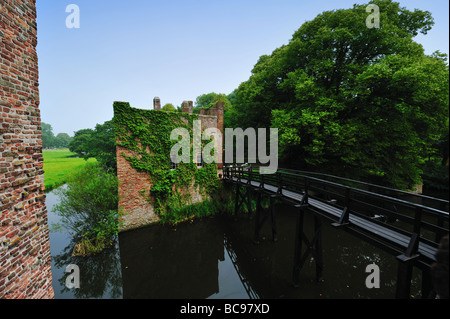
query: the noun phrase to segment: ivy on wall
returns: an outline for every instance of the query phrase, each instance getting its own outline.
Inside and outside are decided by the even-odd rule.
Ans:
[[[171,132],[176,128],[186,128],[190,133],[190,138],[193,142],[193,121],[200,119],[197,114],[136,109],[131,107],[128,102],[114,102],[114,116],[115,132],[118,145],[127,149],[134,155],[129,157],[123,153],[119,156],[124,156],[133,168],[140,172],[145,172],[153,186],[149,190],[139,190],[143,197],[153,203],[156,212],[163,221],[175,222],[182,219],[191,217],[185,215],[195,213],[195,209],[186,209],[191,203],[190,187],[198,188],[199,192],[202,196],[213,194],[219,187],[219,180],[217,176],[217,165],[204,163],[199,169],[193,161],[193,147],[191,142],[190,163],[178,163],[175,169],[171,169],[170,151],[177,142],[170,139]],[[193,206],[198,208],[198,204]]]

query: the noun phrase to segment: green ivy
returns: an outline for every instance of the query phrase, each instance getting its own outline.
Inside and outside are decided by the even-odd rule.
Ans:
[[[217,164],[205,164],[199,169],[193,161],[193,150],[191,145],[191,163],[179,163],[174,171],[170,169],[170,151],[177,141],[170,141],[171,132],[176,128],[186,128],[190,133],[191,142],[193,141],[193,121],[199,119],[199,115],[175,112],[164,112],[152,110],[133,109],[127,102],[114,102],[114,116],[115,132],[118,145],[131,151],[134,156],[126,156],[122,152],[121,156],[125,157],[132,167],[138,171],[147,173],[149,179],[152,184],[148,197],[146,190],[140,190],[141,195],[154,204],[155,212],[161,216],[164,221],[173,222],[190,217],[200,205],[190,205],[191,195],[185,190],[191,186],[198,187],[201,196],[212,195],[218,188],[220,184],[217,175]],[[202,141],[203,145],[209,141]]]

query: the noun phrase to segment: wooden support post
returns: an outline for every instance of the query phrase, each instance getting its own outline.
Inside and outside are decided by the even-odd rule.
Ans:
[[[235,203],[234,216],[237,217],[237,215],[243,206],[246,205],[247,207],[249,216],[251,216],[252,212],[251,203],[251,194],[250,187],[248,186],[242,186],[241,187],[239,183],[236,183]],[[244,190],[245,188],[245,192],[244,194]]]
[[[293,270],[293,283],[294,287],[299,287],[299,273],[310,254],[311,254],[315,261],[316,265],[316,282],[322,282],[323,269],[322,246],[321,232],[321,228],[322,224],[319,217],[315,217],[315,231],[313,239],[310,242],[304,233],[303,228],[304,224],[303,219],[303,212],[301,208],[297,217],[297,223],[295,239],[294,265]],[[306,252],[302,255],[302,240],[306,246]]]
[[[239,209],[240,203],[240,187],[239,183],[236,183],[236,188],[235,201],[235,205],[234,216],[236,216]]]
[[[300,263],[302,254],[302,239],[303,231],[304,213],[303,209],[301,205],[297,205],[296,208],[298,209],[297,216],[295,236],[295,247],[294,256],[293,279],[293,283],[294,287],[299,287],[299,279],[301,267]]]
[[[255,221],[255,229],[254,242],[259,245],[259,237],[260,231],[266,220],[270,216],[271,220],[271,224],[272,236],[274,242],[278,241],[277,240],[277,234],[275,217],[274,204],[274,200],[278,195],[269,195],[270,203],[269,212],[261,216],[262,210],[261,204],[262,196],[263,191],[258,191],[257,203]]]
[[[271,222],[272,234],[272,238],[274,242],[277,242],[277,234],[275,217],[274,204],[274,202],[276,195],[271,195],[270,198],[270,208]]]
[[[234,216],[236,221],[238,214],[241,210],[244,204],[247,202],[246,197],[244,193],[244,187],[243,187],[238,183],[237,182],[236,187],[235,205]]]
[[[396,298],[399,299],[409,299],[410,295],[413,264],[414,260],[420,255],[416,254],[418,246],[419,240],[419,234],[413,233],[407,249],[405,253],[396,257],[399,260],[397,277]]]
[[[412,265],[408,262],[401,262],[400,260],[398,267],[397,281],[396,294],[396,299],[409,299],[410,295],[411,284],[412,274]]]
[[[334,227],[340,227],[345,226],[349,224],[350,206],[350,188],[348,187],[346,187],[345,196],[345,206],[338,222],[330,224]]]
[[[432,280],[431,276],[431,272],[430,269],[423,269],[422,272],[422,288],[421,286],[422,299],[431,299],[435,297],[434,294],[434,289]]]
[[[349,215],[350,211],[349,211],[348,207],[344,207],[343,211],[340,217],[338,222],[330,224],[334,227],[340,227],[345,226],[349,224]]]
[[[281,196],[282,194],[282,190],[283,186],[281,172],[277,171],[276,175],[277,177],[277,187],[278,185],[277,191],[277,195]]]
[[[246,194],[247,204],[248,216],[250,220],[252,217],[252,211],[251,198],[251,194],[252,192],[250,187],[247,187],[246,190]]]
[[[323,269],[323,264],[322,243],[322,223],[320,219],[316,214],[314,217],[315,236],[316,238],[315,244],[315,248],[316,270],[316,278],[317,282],[321,282],[322,281]]]
[[[422,207],[416,207],[415,214],[413,229],[413,233],[407,248],[404,254],[397,256],[399,263],[397,280],[397,284],[396,299],[409,299],[410,293],[412,275],[413,261],[420,256],[417,254],[419,245],[421,228],[422,218]]]
[[[293,283],[294,287],[299,287],[299,281],[300,271],[309,255],[311,253],[316,263],[316,279],[318,282],[322,282],[323,267],[322,244],[322,222],[318,216],[314,216],[314,237],[310,242],[304,232],[304,214],[305,210],[308,205],[308,193],[305,193],[302,203],[294,206],[298,209],[295,237],[294,265],[293,268]],[[306,251],[302,256],[302,245],[304,241],[306,247]]]
[[[254,242],[258,244],[259,244],[259,238],[260,222],[261,208],[262,192],[258,190],[257,195],[256,209],[255,218],[255,225]]]

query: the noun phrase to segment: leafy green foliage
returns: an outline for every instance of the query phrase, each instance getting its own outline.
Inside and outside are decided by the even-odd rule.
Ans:
[[[113,120],[110,120],[101,125],[97,124],[94,131],[89,144],[88,157],[96,158],[99,163],[105,167],[115,172],[117,168],[116,153],[116,145]]]
[[[429,161],[425,163],[424,170],[423,178],[424,182],[424,186],[425,186],[432,190],[446,191],[448,195],[449,187],[449,175],[448,166],[439,165],[441,163],[434,161]]]
[[[52,126],[49,124],[43,122],[41,123],[42,131],[42,136],[43,148],[66,148],[72,139],[67,133],[58,133],[55,137]]]
[[[90,129],[83,129],[76,132],[73,139],[69,144],[69,150],[78,154],[85,159],[92,158],[96,158],[98,162],[106,168],[115,172],[117,168],[116,157],[116,145],[113,121],[111,120],[106,122],[103,124],[97,124],[94,130]]]
[[[219,186],[216,163],[205,164],[199,169],[193,161],[193,153],[191,144],[190,163],[178,163],[175,169],[171,169],[170,151],[177,142],[170,139],[171,132],[176,128],[186,128],[190,133],[190,138],[193,142],[192,124],[194,120],[198,119],[198,115],[174,112],[164,112],[131,108],[128,102],[114,102],[114,113],[115,133],[118,140],[117,145],[129,150],[134,155],[128,156],[123,153],[120,155],[125,157],[133,168],[139,171],[147,173],[149,179],[153,185],[150,190],[150,198],[145,198],[153,203],[156,211],[163,221],[174,221],[185,218],[190,209],[184,208],[191,205],[189,188],[198,187],[200,192],[205,195],[210,194]],[[145,195],[145,190],[141,193]]]
[[[102,248],[106,247],[108,243],[112,243],[118,234],[118,225],[119,221],[117,209],[118,201],[117,177],[113,173],[109,173],[96,163],[87,163],[84,167],[69,177],[65,187],[61,187],[55,191],[59,197],[60,201],[54,207],[55,213],[59,215],[61,219],[59,224],[53,226],[59,228],[63,227],[73,232],[73,236],[81,243],[81,247],[90,247],[92,253],[98,252]],[[98,243],[101,247],[97,245],[92,245],[92,243]]]
[[[356,5],[352,8],[324,12],[311,21],[306,22],[294,34],[289,43],[260,58],[252,71],[252,76],[233,93],[233,106],[229,118],[233,127],[278,127],[281,159],[288,166],[304,169],[323,171],[363,179],[368,179],[399,188],[407,188],[420,181],[421,169],[424,160],[433,150],[432,146],[437,139],[448,131],[449,70],[445,55],[438,53],[429,56],[425,55],[421,46],[412,40],[419,33],[426,34],[434,23],[429,12],[418,10],[411,12],[390,0],[370,1],[380,7],[380,29],[366,27],[365,22],[368,15],[365,9],[367,5]]]
[[[217,102],[224,102],[224,112],[226,112],[230,110],[232,106],[231,107],[231,103],[226,95],[221,93],[215,93],[214,92],[210,93],[201,95],[196,98],[195,105],[193,111],[193,112],[198,114],[200,112],[200,108],[207,108],[213,105]]]
[[[449,189],[449,134],[447,130],[447,134],[437,140],[435,145],[436,152],[430,153],[428,160],[424,163],[423,170],[423,186],[426,191],[435,191],[442,192],[443,198],[448,199]]]
[[[93,133],[93,129],[82,129],[75,132],[73,140],[70,142],[68,146],[70,151],[78,154],[82,157],[86,155],[88,152],[89,148],[89,144]]]
[[[170,112],[174,112],[178,110],[172,105],[174,104],[169,103],[167,104],[165,104],[162,108],[161,110],[163,111]]]

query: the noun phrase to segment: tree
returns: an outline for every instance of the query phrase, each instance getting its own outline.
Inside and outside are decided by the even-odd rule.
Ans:
[[[195,103],[195,107],[198,108],[206,107],[214,102],[217,95],[216,93],[212,92],[213,93],[204,94],[197,97]]]
[[[195,103],[194,109],[194,113],[198,113],[200,112],[200,108],[206,108],[211,106],[217,102],[220,101],[220,102],[224,102],[224,112],[228,112],[231,108],[231,104],[226,95],[221,93],[217,93],[211,92],[213,93],[204,94],[197,97]]]
[[[108,169],[115,171],[117,167],[116,158],[116,146],[113,119],[102,124],[97,124],[94,130],[90,129],[83,129],[76,132],[73,139],[69,144],[69,150],[76,153],[86,159],[91,158],[96,158],[98,162]]]
[[[117,170],[116,155],[116,139],[114,131],[114,124],[113,119],[102,124],[97,124],[94,131],[88,144],[88,152],[87,156],[96,158],[99,163],[109,170],[115,171]]]
[[[298,168],[317,170],[364,179],[376,180],[390,186],[406,188],[420,180],[421,166],[431,147],[445,129],[448,112],[448,99],[449,71],[445,56],[438,53],[429,56],[425,55],[422,46],[412,40],[419,32],[426,34],[434,23],[429,12],[418,10],[411,12],[390,0],[370,1],[380,7],[380,28],[369,29],[365,23],[367,16],[366,5],[354,5],[352,9],[344,9],[324,12],[311,21],[304,23],[294,34],[289,43],[260,58],[254,67],[250,79],[240,85],[235,92],[231,120],[234,127],[278,127],[280,135],[280,152],[285,163]]]
[[[68,146],[70,151],[76,153],[80,156],[86,156],[89,152],[89,144],[92,137],[93,131],[92,129],[83,129],[75,132],[72,140],[69,144]]]
[[[67,133],[58,133],[56,137],[55,138],[54,143],[55,147],[60,148],[66,148],[72,139]]]
[[[55,147],[54,142],[55,137],[54,135],[52,126],[49,124],[43,122],[41,123],[42,131],[42,136],[43,148],[51,148]]]
[[[172,105],[174,104],[168,103],[166,104],[162,107],[162,111],[170,112],[174,112],[178,110]]]
[[[232,105],[235,103],[237,96],[236,98],[236,93],[237,89],[235,89],[235,90],[226,96],[231,105]]]
[[[42,129],[42,134],[43,148],[66,148],[71,140],[72,138],[66,133],[60,133],[56,136],[54,135],[52,126],[49,124],[43,122],[41,123]]]
[[[118,200],[117,185],[117,177],[113,173],[105,171],[98,163],[87,163],[84,167],[70,176],[67,182],[68,187],[60,188],[56,191],[59,198],[59,203],[54,207],[54,211],[60,216],[60,223],[52,226],[61,229],[61,226],[72,231],[75,238],[78,243],[78,251],[82,250],[87,254],[96,253],[113,243],[118,234],[118,228],[119,222],[117,208]]]

